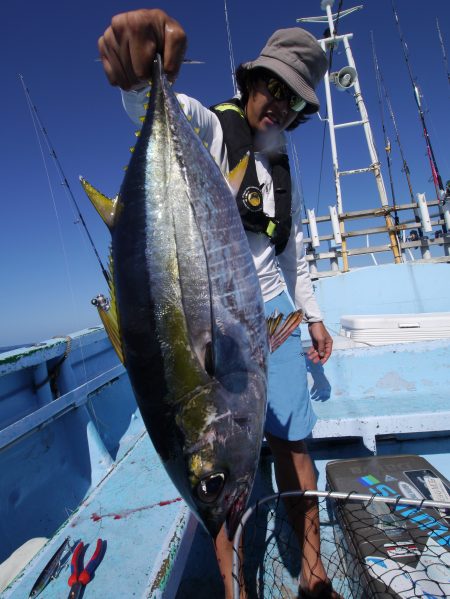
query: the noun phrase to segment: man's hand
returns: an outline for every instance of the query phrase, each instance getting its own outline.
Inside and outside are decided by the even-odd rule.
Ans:
[[[309,332],[313,345],[308,351],[307,354],[308,358],[315,364],[319,363],[324,364],[330,356],[332,351],[333,341],[330,335],[322,322],[315,322],[308,325]]]
[[[174,80],[180,68],[184,55],[187,43],[186,33],[179,23],[167,15],[164,11],[157,9],[142,9],[120,14],[113,17],[110,25],[99,39],[98,44],[100,55],[106,75],[111,85],[118,86],[125,90],[135,89],[144,85],[150,78],[154,58],[156,53],[161,53],[164,69],[170,79]]]

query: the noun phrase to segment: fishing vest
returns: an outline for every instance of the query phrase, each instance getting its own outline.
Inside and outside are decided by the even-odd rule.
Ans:
[[[263,200],[262,187],[257,176],[252,134],[251,129],[246,119],[242,105],[239,100],[234,98],[226,102],[216,105],[210,108],[219,119],[222,129],[228,156],[228,163],[230,171],[237,165],[247,152],[249,152],[249,160],[247,168],[236,198],[237,204],[244,228],[249,231],[266,234],[275,247],[276,254],[282,253],[289,239],[291,227],[291,181],[289,163],[287,154],[278,153],[269,156],[273,183],[275,206],[275,217],[269,217],[263,210]]]

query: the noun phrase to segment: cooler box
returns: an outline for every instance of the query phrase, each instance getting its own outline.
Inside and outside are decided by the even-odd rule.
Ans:
[[[340,334],[355,341],[375,345],[434,340],[444,338],[450,338],[450,312],[437,312],[435,313],[400,314],[370,315],[345,315],[341,317],[341,329]]]
[[[336,515],[335,539],[354,597],[385,599],[389,598],[440,597],[450,597],[450,509],[429,508],[400,504],[396,505],[372,501],[338,501],[331,503]],[[366,495],[381,495],[387,497],[402,496],[411,499],[424,499],[450,503],[450,483],[423,458],[413,455],[398,455],[334,461],[327,464],[326,472],[330,491],[345,492],[355,492]]]

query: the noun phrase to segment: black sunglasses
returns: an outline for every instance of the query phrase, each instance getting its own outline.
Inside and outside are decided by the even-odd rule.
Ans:
[[[300,96],[294,93],[286,84],[275,77],[268,75],[262,78],[271,96],[276,100],[282,101],[283,100],[287,100],[290,109],[296,112],[301,112],[306,106],[307,102]]]

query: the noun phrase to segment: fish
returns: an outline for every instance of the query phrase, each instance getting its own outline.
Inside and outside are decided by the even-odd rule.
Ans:
[[[51,558],[44,568],[33,586],[29,596],[30,598],[38,596],[52,579],[56,577],[60,568],[62,556],[69,547],[71,538],[67,537],[60,546]]]
[[[269,339],[260,284],[234,197],[244,174],[248,157],[243,159],[227,181],[187,119],[164,73],[159,56],[154,64],[148,108],[118,195],[109,199],[81,177],[81,185],[111,231],[109,314],[103,320],[113,342],[125,365],[138,405],[151,440],[170,478],[189,507],[214,539],[225,523],[230,540],[248,503],[256,472],[262,443],[267,401],[267,362]]]

